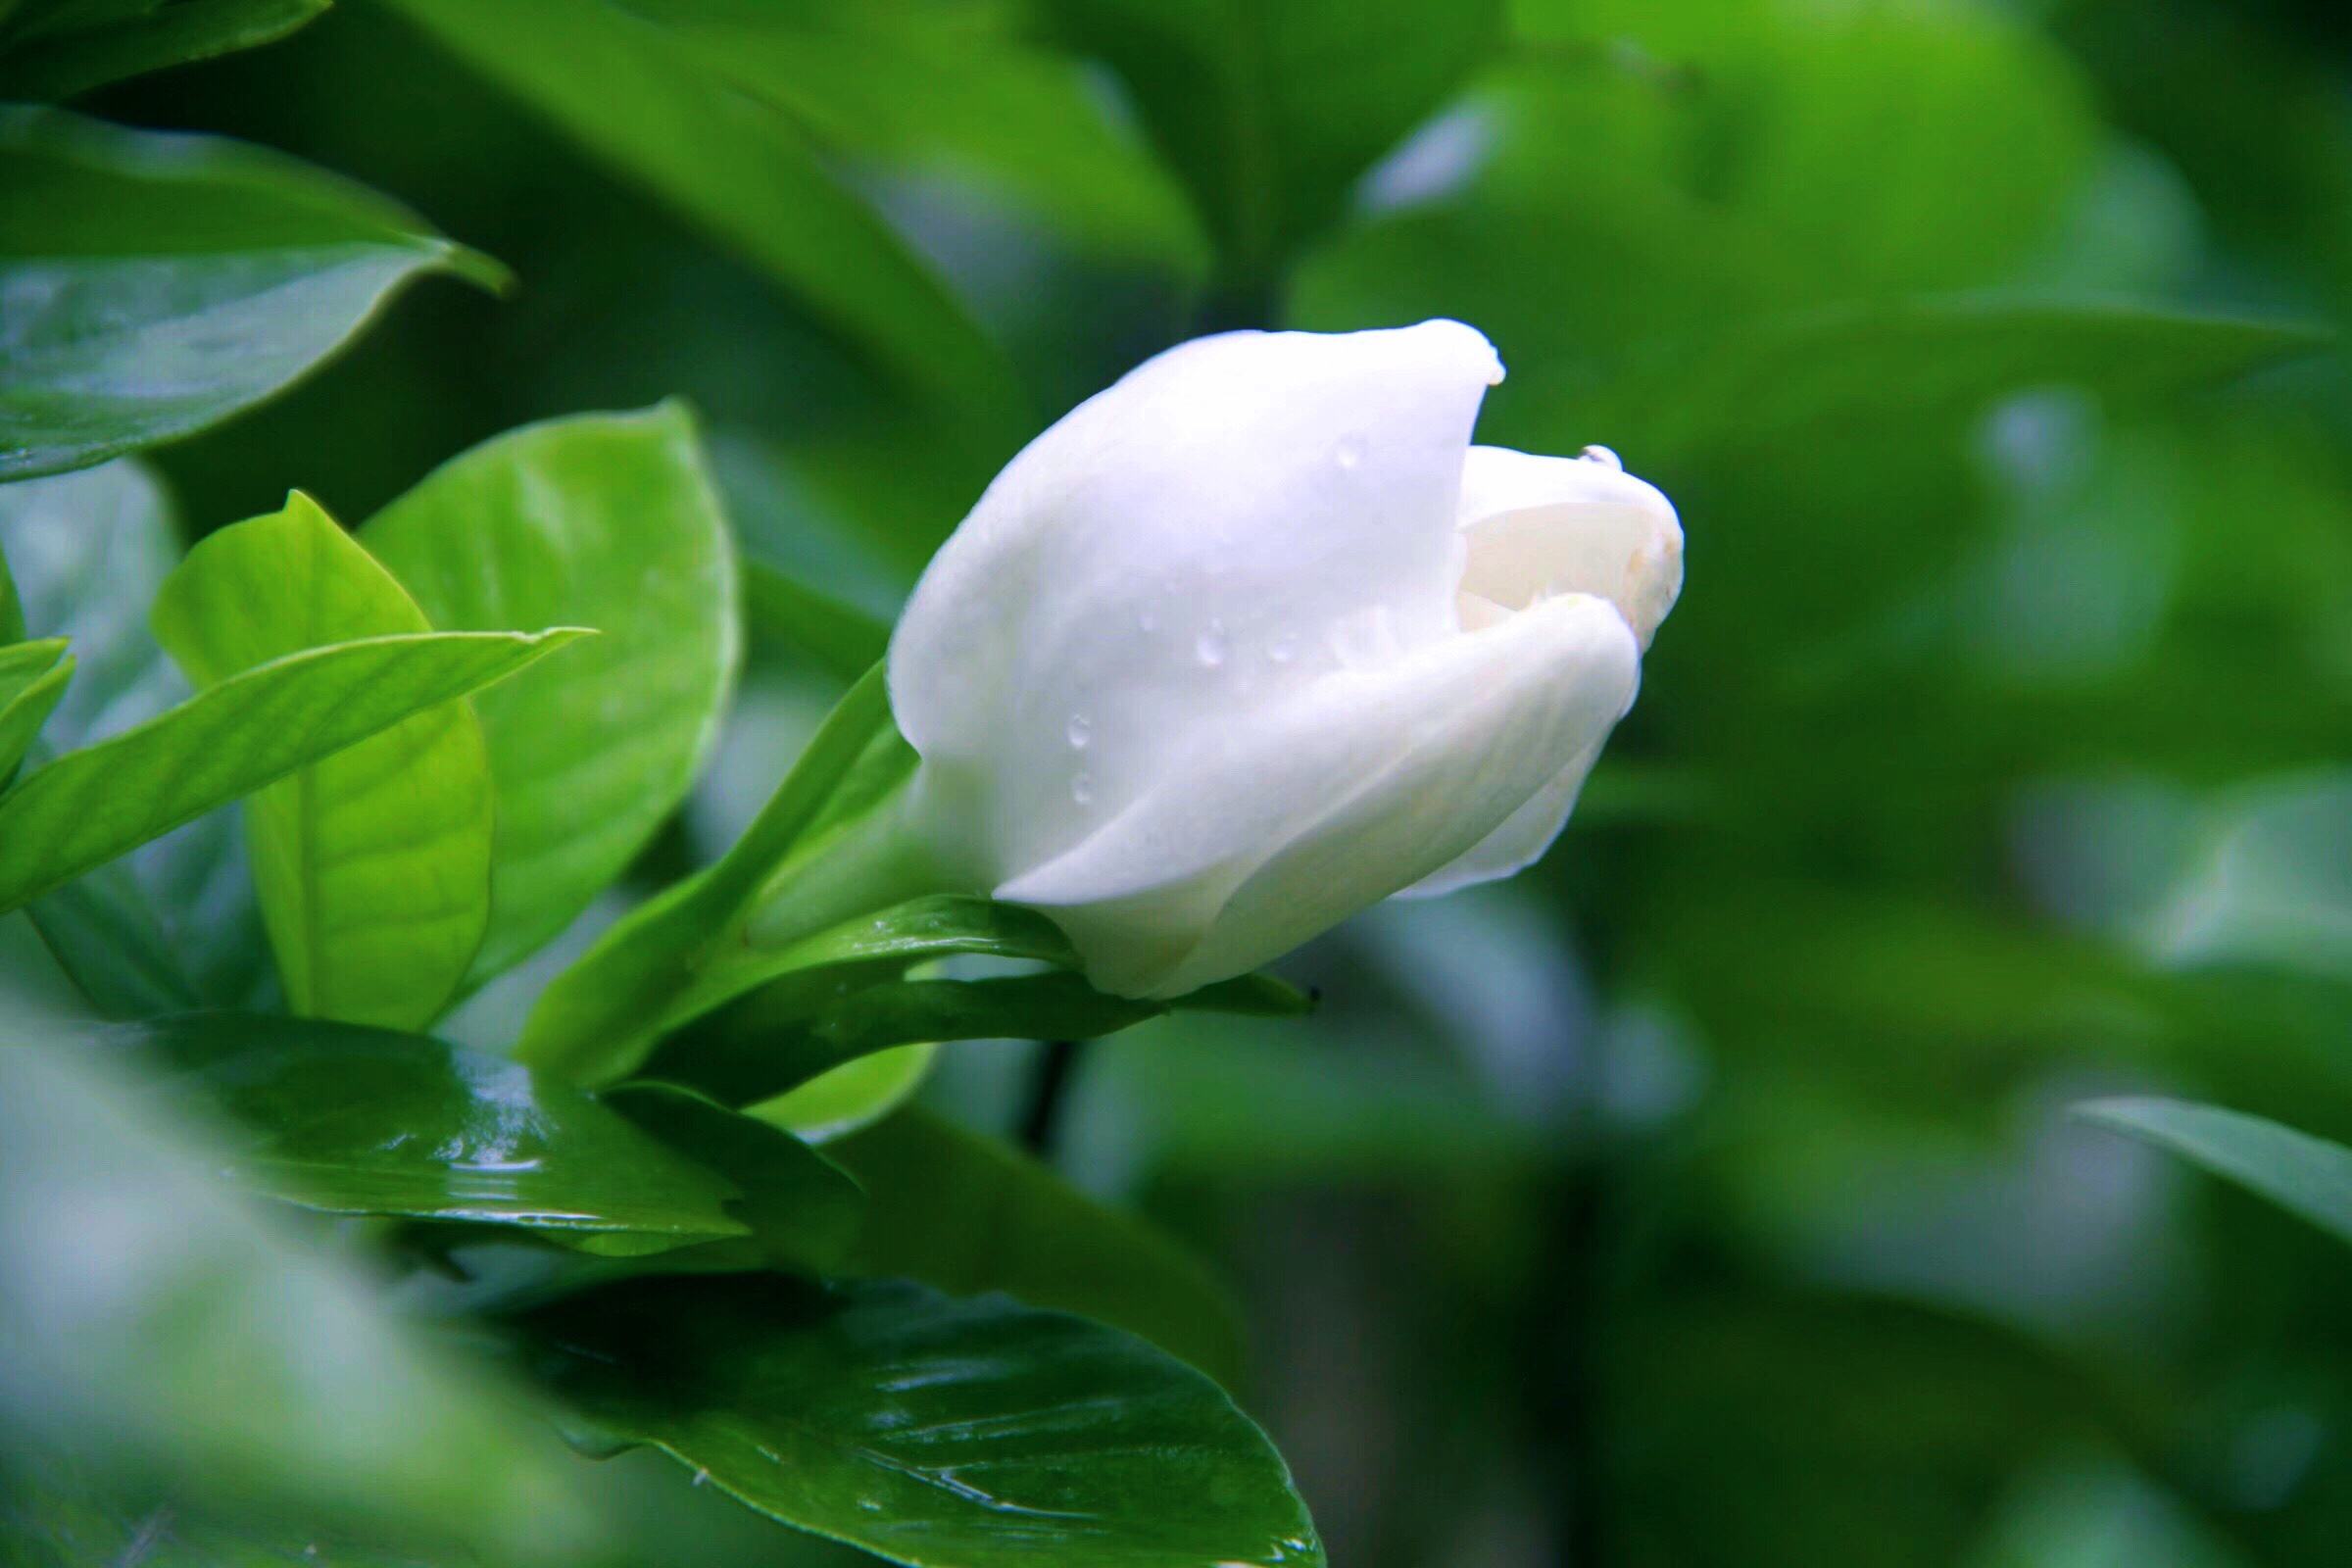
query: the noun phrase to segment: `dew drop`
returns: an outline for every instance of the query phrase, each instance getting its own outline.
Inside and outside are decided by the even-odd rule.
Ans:
[[[1611,448],[1599,445],[1587,445],[1579,454],[1580,460],[1596,464],[1613,470],[1623,471],[1622,460]]]
[[[1218,667],[1226,661],[1229,645],[1229,639],[1221,621],[1212,619],[1196,640],[1196,653],[1200,665],[1210,668]]]
[[[1073,750],[1084,750],[1091,740],[1092,726],[1090,719],[1084,713],[1073,713],[1068,722],[1066,729],[1067,742]]]
[[[1081,807],[1085,807],[1091,804],[1094,797],[1094,785],[1090,774],[1082,771],[1074,775],[1071,781],[1070,792],[1073,803]]]
[[[1348,436],[1339,442],[1334,451],[1334,461],[1337,466],[1344,470],[1353,470],[1359,466],[1365,454],[1364,443],[1360,437]]]

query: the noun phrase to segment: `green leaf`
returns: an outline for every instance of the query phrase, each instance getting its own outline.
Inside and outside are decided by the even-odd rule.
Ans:
[[[808,133],[785,113],[736,91],[661,24],[602,0],[397,0],[396,6],[469,64],[538,109],[598,156],[625,172],[779,278],[832,326],[950,422],[939,433],[967,440],[977,457],[993,463],[1027,432],[1026,399],[1003,354],[930,270],[868,207],[821,167]]]
[[[549,985],[532,1011],[515,1052],[519,1058],[586,1083],[611,1082],[633,1073],[661,1032],[699,1015],[759,981],[754,975],[730,992],[713,985],[706,972],[730,953],[749,906],[810,831],[855,782],[861,762],[880,738],[895,737],[883,670],[878,666],[852,688],[821,726],[751,827],[717,863],[642,905],[605,934],[589,952]]]
[[[440,629],[479,631],[561,624],[597,627],[599,638],[475,698],[498,804],[488,931],[467,978],[470,986],[505,970],[561,931],[628,864],[681,801],[713,747],[740,655],[735,555],[689,414],[670,403],[640,414],[585,416],[533,425],[497,437],[445,465],[368,522],[360,536]]]
[[[1139,1335],[1230,1387],[1238,1386],[1244,1351],[1242,1327],[1233,1299],[1197,1259],[1159,1231],[1081,1194],[1049,1167],[1004,1142],[972,1132],[912,1105],[857,1134],[829,1144],[827,1152],[866,1189],[866,1224],[845,1270],[866,1276],[906,1276],[959,1297],[1001,1290],[1030,1305],[1073,1312]]]
[[[0,548],[0,645],[12,645],[24,640],[27,629],[18,589],[7,562],[5,550]],[[6,541],[0,538],[0,546]]]
[[[320,1211],[512,1228],[603,1253],[633,1255],[758,1234],[792,1251],[796,1221],[777,1194],[831,1194],[808,1234],[838,1251],[844,1201],[854,1217],[857,1191],[839,1172],[772,1127],[712,1109],[712,1117],[664,1123],[660,1110],[644,1119],[514,1064],[416,1035],[264,1014],[208,1013],[106,1029],[93,1043],[135,1056],[172,1097],[242,1129],[227,1157],[238,1183],[270,1198]],[[691,1126],[705,1132],[719,1115],[746,1126],[767,1163],[768,1190],[753,1196],[704,1160],[663,1141],[662,1127]]]
[[[1209,987],[1174,1002],[1120,998],[1098,991],[1077,973],[1055,972],[970,980],[889,979],[863,985],[820,973],[811,985],[783,981],[755,992],[699,1025],[670,1036],[652,1054],[644,1070],[652,1077],[694,1086],[725,1102],[741,1104],[769,1099],[874,1053],[908,1044],[990,1039],[1096,1039],[1180,1007],[1296,1016],[1310,1006],[1304,995],[1264,976],[1248,976]],[[858,924],[866,934],[898,911]]]
[[[891,630],[888,624],[855,606],[804,583],[797,577],[763,562],[745,562],[743,579],[747,628],[757,637],[771,639],[814,661],[821,667],[844,680],[854,680],[886,657]]]
[[[411,716],[504,677],[580,635],[564,629],[532,635],[451,633],[376,638],[299,653],[239,674],[125,734],[60,758],[26,775],[0,802],[0,912],[10,909],[192,819]]]
[[[788,1093],[748,1107],[747,1112],[815,1144],[825,1145],[874,1124],[908,1102],[921,1089],[935,1063],[938,1048],[934,1043],[911,1044],[855,1058],[816,1076]]]
[[[106,1054],[34,1040],[14,1024],[0,1046],[0,1226],[10,1265],[0,1272],[0,1342],[10,1346],[10,1376],[0,1392],[0,1446],[14,1457],[51,1451],[76,1435],[94,1438],[188,1494],[267,1498],[327,1530],[361,1527],[413,1540],[468,1542],[494,1560],[575,1561],[599,1534],[593,1509],[495,1383],[462,1371],[374,1306],[375,1288],[286,1234],[213,1179],[223,1152],[172,1119]]]
[[[74,660],[64,656],[66,644],[61,638],[0,647],[0,788],[4,788],[32,745],[42,725],[62,698],[74,667]]]
[[[2077,1107],[2076,1116],[2176,1153],[2275,1202],[2348,1243],[2352,1243],[2352,1150],[2271,1121],[2216,1106],[2162,1099],[2097,1101]]]
[[[45,633],[69,639],[77,671],[31,757],[71,749],[146,721],[187,695],[187,688],[149,631],[147,612],[181,553],[164,488],[138,461],[125,460],[75,472],[0,486],[0,538],[17,557],[26,615]],[[270,980],[270,957],[233,812],[207,816],[33,902],[26,911],[60,965],[108,1017],[138,1017],[213,1004],[247,1004]]]
[[[32,101],[62,100],[114,80],[276,41],[324,13],[332,0],[136,0],[129,5],[93,8],[67,0],[52,4],[34,0],[0,23],[0,98]]]
[[[1270,287],[1294,252],[1338,217],[1351,183],[1381,155],[1451,94],[1499,41],[1502,6],[1491,0],[1048,0],[1045,10],[1076,47],[1103,58],[1124,77],[1149,131],[1188,187],[1216,243],[1228,286]]]
[[[448,270],[494,288],[504,277],[495,265],[445,240],[382,197],[274,153],[216,138],[124,130],[56,110],[0,107],[0,186],[11,193],[0,222],[0,284],[12,303],[0,339],[11,371],[0,393],[0,481],[77,467],[209,426],[282,388],[339,347],[401,285],[425,270]]]
[[[244,808],[254,877],[291,1009],[299,1015],[396,1028],[420,1028],[442,1012],[467,971],[489,921],[494,795],[481,724],[462,698],[416,713],[253,795]],[[301,651],[368,638],[425,634],[433,628],[396,580],[309,498],[297,492],[280,512],[225,528],[199,543],[165,585],[151,612],[157,637],[200,690]]]
[[[651,1134],[725,1176],[741,1196],[734,1211],[750,1230],[753,1263],[820,1272],[837,1266],[859,1233],[865,1202],[858,1185],[842,1168],[773,1122],[735,1111],[671,1084],[638,1083],[604,1091],[598,1098]]]
[[[664,1450],[742,1501],[784,1522],[920,1568],[1205,1568],[1209,1565],[1320,1565],[1326,1558],[1278,1454],[1212,1381],[1120,1331],[994,1297],[959,1302],[908,1282],[866,1283],[825,1292],[776,1278],[648,1280],[568,1300],[522,1321],[528,1361],[573,1408],[580,1442],[606,1449],[641,1444]]]

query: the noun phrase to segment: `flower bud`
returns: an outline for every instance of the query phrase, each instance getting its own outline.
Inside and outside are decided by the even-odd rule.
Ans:
[[[922,759],[909,807],[947,864],[1000,899],[1041,908],[1069,934],[1097,986],[1122,995],[1168,997],[1251,969],[1393,893],[1437,893],[1512,873],[1544,853],[1639,681],[1639,660],[1681,587],[1681,532],[1672,506],[1599,448],[1569,460],[1470,445],[1479,402],[1503,371],[1484,336],[1455,321],[1344,334],[1240,332],[1200,339],[1162,353],[1062,418],[1011,461],[926,570],[892,640],[888,678],[899,726]]]

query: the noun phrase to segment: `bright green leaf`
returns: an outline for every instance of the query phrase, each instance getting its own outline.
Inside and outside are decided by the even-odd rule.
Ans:
[[[826,1292],[774,1277],[647,1280],[567,1300],[523,1321],[529,1362],[573,1408],[578,1441],[603,1448],[640,1445],[662,1448],[742,1501],[784,1522],[920,1568],[1208,1568],[1212,1565],[1319,1566],[1326,1558],[1279,1455],[1212,1381],[1122,1332],[995,1297],[960,1302],[906,1282],[862,1283]]]
[[[936,1061],[938,1045],[923,1043],[901,1046],[851,1059],[777,1097],[747,1107],[747,1112],[820,1146],[856,1133],[900,1109],[920,1091]]]
[[[445,465],[368,522],[360,536],[440,629],[479,631],[560,624],[597,627],[599,638],[475,698],[498,800],[489,930],[468,978],[475,984],[509,967],[562,930],[626,866],[682,799],[713,746],[740,652],[735,557],[689,415],[674,403],[639,414],[584,416],[530,426],[496,438]]]
[[[272,42],[326,12],[332,0],[135,0],[132,4],[94,8],[68,0],[55,3],[33,0],[0,22],[0,98],[41,102],[67,98],[111,81]]]
[[[2176,1153],[2275,1202],[2348,1243],[2352,1243],[2352,1149],[2305,1134],[2272,1121],[2216,1106],[2160,1099],[2097,1101],[2078,1107],[2077,1116]]]
[[[244,1129],[231,1160],[238,1183],[270,1198],[326,1212],[513,1228],[599,1252],[635,1255],[755,1234],[739,1203],[746,1195],[720,1171],[585,1093],[492,1056],[466,1052],[429,1037],[264,1014],[206,1013],[110,1029],[92,1043],[134,1055],[172,1095]],[[813,1154],[763,1123],[747,1126],[847,1193],[854,1211],[855,1190]],[[842,1228],[836,1206],[817,1229],[837,1248]],[[761,1219],[787,1236],[771,1199],[762,1195]]]
[[[1296,250],[1338,217],[1352,182],[1380,156],[1446,100],[1498,42],[1502,6],[1495,0],[1050,0],[1045,10],[1077,48],[1103,57],[1126,80],[1148,128],[1191,193],[1222,255],[1221,266],[1229,285],[1268,288]]]
[[[311,650],[245,671],[123,735],[65,756],[29,773],[0,801],[0,911],[11,909],[137,846],[411,716],[504,677],[579,635],[571,630],[531,634],[450,633],[378,638]]]
[[[463,699],[426,710],[258,792],[244,808],[254,877],[290,1006],[298,1015],[396,1028],[421,1028],[453,998],[481,943],[490,912],[493,800],[490,766],[480,722]],[[165,585],[151,612],[156,635],[200,690],[308,649],[366,639],[425,634],[433,628],[393,576],[306,496],[296,492],[282,511],[226,528],[200,542]]]
[[[64,655],[66,644],[61,638],[0,647],[0,789],[5,787],[65,692],[74,667],[74,660]]]
[[[77,467],[209,426],[280,389],[339,347],[402,284],[424,270],[449,270],[494,287],[504,278],[495,265],[451,243],[382,197],[272,152],[212,137],[124,130],[55,110],[0,107],[0,284],[12,302],[0,337],[10,375],[0,393],[0,481]]]
[[[868,207],[821,167],[808,133],[784,112],[736,91],[662,24],[606,0],[395,0],[397,6],[466,62],[536,107],[598,155],[628,173],[773,273],[853,343],[870,355],[966,438],[977,457],[993,463],[1026,432],[1025,397],[1002,354],[930,270]]]
[[[1038,1159],[912,1105],[857,1134],[829,1144],[828,1151],[866,1189],[866,1224],[847,1268],[861,1275],[909,1277],[959,1297],[1001,1290],[1033,1306],[1070,1311],[1139,1335],[1231,1387],[1237,1386],[1243,1359],[1242,1329],[1234,1301],[1195,1257],[1150,1225],[1094,1201]]]

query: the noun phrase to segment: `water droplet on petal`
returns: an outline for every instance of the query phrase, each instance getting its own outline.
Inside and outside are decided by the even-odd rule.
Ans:
[[[1612,449],[1599,445],[1587,445],[1579,454],[1580,460],[1600,465],[1610,469],[1622,471],[1623,466],[1622,461]]]
[[[1360,437],[1348,436],[1339,442],[1334,451],[1334,463],[1344,470],[1352,470],[1359,466],[1365,454],[1364,443]]]
[[[1075,750],[1084,750],[1091,740],[1092,725],[1088,717],[1082,713],[1074,713],[1069,719],[1066,730],[1068,745]]]
[[[1073,803],[1081,807],[1090,805],[1094,797],[1094,786],[1090,774],[1081,771],[1072,777],[1070,792]]]
[[[1196,653],[1200,663],[1205,667],[1214,668],[1221,665],[1227,657],[1229,641],[1222,622],[1212,619],[1196,641]]]

